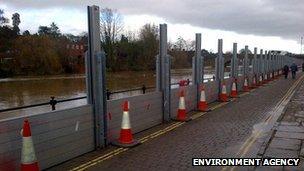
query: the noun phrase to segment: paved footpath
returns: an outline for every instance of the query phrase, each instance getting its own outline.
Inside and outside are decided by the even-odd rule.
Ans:
[[[238,98],[229,103],[213,104],[213,111],[206,113],[198,113],[192,116],[196,119],[186,123],[173,123],[157,127],[136,135],[138,139],[144,136],[149,137],[141,139],[144,143],[134,148],[128,149],[109,147],[107,149],[93,152],[77,158],[50,169],[51,170],[64,170],[69,169],[82,170],[252,170],[260,168],[245,167],[241,168],[203,167],[192,167],[192,157],[256,157],[265,143],[271,136],[271,129],[278,119],[292,94],[292,90],[296,88],[295,84],[301,84],[300,79],[293,80],[280,78],[256,89],[248,93],[244,93],[241,98]],[[157,130],[159,132],[148,136]]]
[[[272,167],[273,170],[304,170],[304,110],[304,84],[301,84],[294,94],[291,98],[284,112],[279,119],[275,125],[272,129],[270,138],[266,141],[265,141],[258,154],[258,156],[264,157],[269,157],[282,158],[286,157],[295,158],[300,158],[302,163],[297,167]],[[262,168],[257,168],[258,170]]]

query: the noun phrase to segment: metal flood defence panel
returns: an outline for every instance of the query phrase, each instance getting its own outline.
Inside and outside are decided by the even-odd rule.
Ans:
[[[186,112],[187,112],[191,111],[195,109],[197,104],[196,103],[196,91],[197,93],[196,85],[191,85],[183,87],[185,94],[185,98]],[[180,92],[180,88],[174,88],[176,89],[171,89],[171,118],[175,118],[177,115],[178,106],[179,102]]]
[[[109,142],[112,142],[119,137],[121,127],[122,115],[123,111],[122,109],[122,105],[125,100],[129,101],[130,105],[129,113],[131,125],[133,133],[137,133],[144,130],[152,127],[162,123],[163,116],[162,111],[162,92],[153,92],[151,93],[126,98],[111,100],[107,101],[108,112],[107,114],[108,124],[108,128],[107,137]]]
[[[41,170],[63,162],[90,151],[94,150],[94,138],[93,123],[92,106],[88,105],[83,106],[70,109],[56,111],[40,114],[27,116],[31,126],[32,136],[34,143],[35,150],[39,164]],[[20,165],[22,138],[20,132],[23,126],[24,117],[14,118],[0,121],[0,170],[19,170]]]

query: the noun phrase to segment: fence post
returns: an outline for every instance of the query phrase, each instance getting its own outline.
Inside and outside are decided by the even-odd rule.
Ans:
[[[106,102],[105,79],[105,53],[101,50],[100,35],[100,29],[99,6],[88,6],[88,29],[89,33],[88,40],[88,52],[86,56],[87,76],[87,81],[88,103],[92,104],[93,108],[94,120],[95,142],[95,148],[101,148],[106,146],[108,142],[107,141],[107,131],[106,108]]]
[[[249,66],[248,59],[248,47],[246,44],[245,48],[244,63],[243,67],[244,73],[244,77],[248,77],[248,64]]]
[[[237,67],[238,69],[237,53],[237,43],[233,43],[233,55],[231,61],[231,75],[234,79],[238,77],[238,72]]]
[[[261,48],[261,55],[260,53],[261,59],[261,75],[264,81],[265,71],[265,59],[264,52]]]
[[[264,61],[265,65],[264,66],[264,79],[266,74],[268,79],[268,74],[267,76],[268,72],[268,63],[267,59],[268,61],[267,56],[267,50],[265,50]]]
[[[167,25],[165,24],[160,24],[160,37],[159,52],[156,65],[157,65],[157,90],[162,92],[163,94],[163,100],[162,98],[163,104],[163,121],[168,122],[172,118],[170,118],[171,92],[171,85],[170,87],[171,79],[171,75],[170,71],[171,67],[170,57],[167,53]]]
[[[215,66],[216,72],[216,80],[218,83],[219,88],[218,89],[218,94],[220,94],[221,90],[221,85],[224,79],[224,62],[222,48],[223,44],[223,40],[222,39],[218,39],[218,55],[215,62],[216,62],[216,68]]]
[[[253,77],[255,77],[256,79],[257,73],[257,69],[258,65],[257,58],[257,47],[255,47],[254,50],[254,54],[253,58],[252,67],[253,72],[251,73],[253,73]]]
[[[273,71],[275,74],[276,76],[277,74],[278,62],[277,57],[275,52],[273,52],[273,56],[274,64]]]
[[[262,73],[262,69],[263,65],[262,67],[263,63],[262,65],[263,55],[263,49],[260,49],[260,52],[258,61],[259,65],[258,63],[259,67],[258,70],[259,80],[260,78],[263,74]]]
[[[196,104],[198,104],[200,95],[200,84],[203,83],[204,71],[204,61],[201,52],[201,35],[200,33],[196,33],[196,40],[195,51],[195,55],[193,61],[194,61],[193,64],[193,84],[196,85],[197,92],[196,93]]]
[[[269,56],[269,64],[270,62],[269,67],[269,71],[271,75],[272,73],[272,77],[273,76],[272,72],[273,74],[273,67],[274,65],[273,60],[273,56],[271,51],[270,50],[268,54]]]

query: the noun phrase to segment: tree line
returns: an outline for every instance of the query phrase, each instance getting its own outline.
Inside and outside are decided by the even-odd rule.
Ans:
[[[84,65],[84,61],[80,61],[76,58],[71,58],[68,53],[65,45],[80,41],[87,42],[87,36],[85,33],[75,36],[71,34],[62,34],[59,28],[54,22],[47,26],[39,26],[37,33],[31,34],[30,31],[26,30],[21,33],[19,26],[21,22],[19,13],[14,13],[12,16],[12,25],[9,25],[9,19],[4,16],[4,11],[0,9],[0,42],[4,42],[0,44],[0,77],[6,77],[20,75],[45,75],[52,74],[75,73],[79,73],[77,65]]]
[[[9,24],[9,19],[4,16],[4,11],[0,9],[0,42],[5,42],[0,44],[0,77],[23,75],[40,75],[59,74],[82,73],[85,71],[77,69],[84,67],[84,59],[71,58],[67,50],[66,45],[75,42],[82,42],[87,46],[87,33],[82,33],[78,35],[66,34],[62,34],[59,27],[53,22],[48,26],[39,26],[37,33],[31,34],[27,29],[21,33],[19,26],[21,22],[19,13],[12,14],[12,25]],[[138,32],[134,31],[133,32],[124,30],[122,16],[115,10],[107,8],[101,10],[100,18],[101,38],[101,45],[106,54],[106,66],[108,72],[129,71],[151,71],[155,70],[156,55],[158,54],[159,42],[159,29],[157,25],[151,24],[146,24],[140,28]],[[191,68],[195,45],[195,41],[187,41],[180,37],[174,42],[169,42],[168,47],[169,54],[172,56],[172,68]],[[216,54],[203,49],[202,54],[207,58],[206,65],[214,65],[214,59]]]

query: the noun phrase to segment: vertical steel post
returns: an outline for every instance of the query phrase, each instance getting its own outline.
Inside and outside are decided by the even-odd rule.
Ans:
[[[171,77],[170,70],[171,68],[170,57],[167,53],[167,25],[165,24],[160,24],[160,36],[159,53],[157,61],[157,70],[157,87],[159,92],[160,90],[163,94],[163,121],[168,122],[166,121],[170,121],[170,107],[171,103],[170,99],[171,89]]]
[[[258,64],[259,62],[259,69],[257,70],[259,70],[258,74],[259,72],[259,77],[262,76],[263,76],[263,49],[260,49],[259,60]]]
[[[216,59],[216,80],[218,83],[219,88],[218,91],[218,95],[221,91],[221,85],[224,79],[224,66],[223,66],[224,64],[222,48],[223,44],[223,40],[222,39],[218,39],[218,55]]]
[[[200,33],[196,33],[196,38],[195,53],[193,67],[192,65],[193,71],[193,78],[194,76],[193,82],[196,86],[197,90],[196,97],[196,104],[198,104],[200,97],[200,84],[203,83],[204,72],[204,68],[203,59],[201,52],[201,35]]]
[[[269,50],[269,54],[270,68],[270,73],[273,73],[274,63],[273,53],[270,51]]]
[[[268,53],[265,49],[264,62],[264,77],[266,74],[268,79],[268,57],[267,53]]]
[[[196,37],[195,54],[194,58],[193,73],[193,80],[194,84],[200,84],[204,81],[202,81],[203,75],[203,64],[201,52],[201,35],[200,33],[196,33]]]
[[[253,73],[252,71],[254,77],[255,76],[257,75],[257,69],[258,65],[257,58],[257,49],[255,46],[254,51],[254,53],[252,65]]]
[[[266,67],[265,60],[265,56],[263,52],[263,50],[261,50],[262,54],[261,53],[262,61],[261,59],[262,65],[262,70],[260,71],[263,73],[261,73],[264,80],[265,74],[265,70],[266,72],[265,67]]]
[[[88,29],[89,33],[88,40],[88,50],[86,62],[87,62],[87,71],[88,95],[88,101],[93,107],[94,116],[95,144],[95,148],[101,148],[106,146],[108,142],[107,141],[107,131],[106,108],[106,102],[105,79],[105,53],[101,50],[100,33],[100,27],[99,6],[88,6]]]
[[[274,69],[275,75],[277,75],[278,63],[278,59],[276,53],[277,52],[273,52],[274,64]]]
[[[248,57],[248,47],[246,44],[245,48],[244,63],[243,67],[244,69],[244,76],[247,77],[248,77],[248,70],[249,66]]]
[[[233,55],[231,61],[231,75],[233,78],[237,78],[238,77],[238,73],[237,69],[238,65],[237,56],[237,43],[233,43]]]

